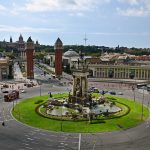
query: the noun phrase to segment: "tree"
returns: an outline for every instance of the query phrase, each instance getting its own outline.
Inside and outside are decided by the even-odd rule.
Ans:
[[[65,72],[70,74],[71,73],[70,64],[67,64],[65,68],[64,69]]]

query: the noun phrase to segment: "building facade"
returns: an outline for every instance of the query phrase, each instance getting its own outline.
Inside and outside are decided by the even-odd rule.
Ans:
[[[13,63],[9,58],[5,57],[0,57],[0,81],[7,79],[12,79],[13,77],[13,72],[14,74],[13,69]]]
[[[24,39],[23,41],[23,37],[20,33],[19,40],[17,42],[17,48],[19,53],[18,54],[21,60],[24,61],[26,58],[25,43]]]
[[[2,41],[0,41],[0,47],[5,49],[7,48],[11,49],[17,54],[19,62],[20,61],[25,61],[26,59],[26,53],[25,49],[26,43],[23,38],[22,34],[21,33],[17,41],[13,42],[13,40],[11,36],[9,42],[5,41],[5,39]],[[40,47],[40,45],[38,41],[36,41],[36,43],[34,45],[36,49],[39,49]]]
[[[84,58],[86,61],[88,65],[90,72],[90,77],[97,78],[105,78],[124,79],[129,79],[146,80],[150,80],[150,56],[138,56],[126,54],[112,53],[104,53],[101,57],[97,57],[85,56]],[[79,56],[76,52],[72,50],[68,50],[68,51],[64,53],[62,59],[64,69],[68,64],[70,67],[71,68],[77,68],[78,66],[78,62]],[[46,58],[49,59],[49,63],[52,68],[55,60],[56,63],[57,62],[56,57],[57,59],[56,55],[48,55],[50,56]]]
[[[89,68],[92,74],[92,77],[99,78],[106,78],[123,79],[131,79],[146,80],[150,80],[150,67],[149,65],[143,66],[138,65],[140,66],[135,65],[137,66],[127,65],[110,65],[94,64],[89,64]]]

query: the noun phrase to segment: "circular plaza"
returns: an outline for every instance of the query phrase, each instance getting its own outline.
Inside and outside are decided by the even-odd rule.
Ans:
[[[50,111],[49,108],[46,107],[49,102],[52,98],[49,98],[49,95],[44,96],[40,96],[31,98],[24,100],[17,104],[16,105],[13,110],[13,114],[14,116],[17,120],[34,127],[40,128],[53,131],[74,132],[107,132],[124,129],[130,128],[139,124],[148,118],[150,114],[148,108],[144,106],[137,102],[135,102],[126,98],[123,98],[115,96],[105,95],[109,101],[111,101],[117,108],[121,108],[117,112],[113,113],[106,113],[106,111],[97,115],[91,117],[87,116],[86,115],[81,117],[82,112],[81,114],[73,110],[75,109],[70,110],[65,113],[64,108],[68,108],[67,107],[61,106],[55,106],[55,110],[56,114],[51,113],[49,113],[54,111],[54,109]],[[53,98],[53,99],[57,99],[61,104],[62,101],[62,104],[64,100],[68,95],[68,93],[60,93],[58,94],[53,94]],[[100,94],[95,94],[94,97],[96,97]],[[60,112],[61,116],[57,113]],[[70,116],[69,114],[68,112],[70,112]]]

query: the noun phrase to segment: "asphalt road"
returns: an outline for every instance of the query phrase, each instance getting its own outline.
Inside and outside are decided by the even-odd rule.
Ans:
[[[14,103],[7,103],[0,100],[0,122],[2,123],[3,120],[5,120],[6,126],[0,126],[0,149],[3,150],[150,150],[150,121],[148,120],[137,126],[126,130],[105,133],[87,134],[81,133],[75,134],[71,133],[51,132],[40,129],[33,128],[18,122],[11,116],[10,111]],[[42,83],[39,87],[32,88],[28,88],[26,93],[21,93],[21,99],[34,96],[39,95],[41,90],[41,95],[46,95],[50,90],[52,93],[59,92],[63,92],[68,90],[68,86],[58,86],[56,83],[54,86],[50,83],[46,84]],[[102,83],[98,83],[96,86],[99,88],[112,89],[116,91],[120,91],[124,93],[123,97],[132,98],[133,100],[134,95],[133,91],[127,86],[122,86],[115,83],[111,88],[111,85],[102,85]],[[143,97],[143,92],[136,89],[135,92],[135,100],[142,101],[144,96],[144,104],[148,106],[149,98],[148,93],[144,93]],[[95,85],[93,82],[91,85]]]

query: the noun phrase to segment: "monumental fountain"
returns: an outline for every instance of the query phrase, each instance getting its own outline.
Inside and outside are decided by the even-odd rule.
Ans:
[[[59,99],[49,98],[49,100],[42,106],[44,107],[46,116],[52,116],[56,119],[60,119],[60,118],[64,117],[70,120],[71,119],[88,119],[92,117],[93,118],[102,115],[107,115],[121,111],[121,108],[117,107],[114,103],[107,100],[107,98],[102,95],[100,95],[100,93],[98,98],[94,98],[92,97],[92,93],[88,93],[88,74],[89,76],[88,64],[86,63],[86,59],[84,59],[84,56],[81,50],[80,54],[80,58],[79,58],[75,68],[73,69],[72,70],[73,81],[72,92],[69,92],[68,97],[63,98]]]

